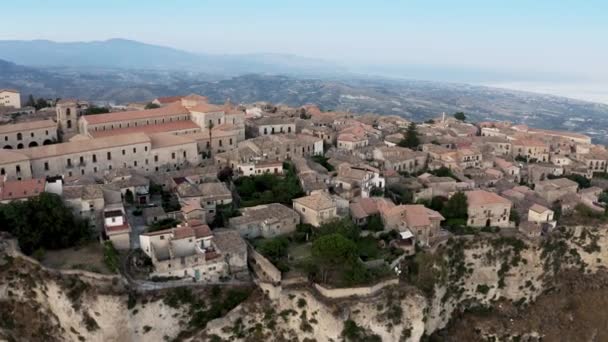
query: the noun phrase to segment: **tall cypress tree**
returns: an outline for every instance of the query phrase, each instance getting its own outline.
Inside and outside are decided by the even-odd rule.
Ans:
[[[399,147],[415,148],[419,146],[420,142],[417,131],[417,127],[415,123],[411,122],[408,127],[406,131],[404,139],[401,140],[398,144]]]

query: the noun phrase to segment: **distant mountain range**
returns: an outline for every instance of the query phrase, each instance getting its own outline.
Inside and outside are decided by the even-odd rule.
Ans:
[[[97,68],[147,69],[156,70],[188,70],[226,76],[247,73],[300,74],[308,75],[329,74],[335,74],[346,70],[327,61],[284,54],[262,54],[228,55],[197,54],[163,46],[153,45],[125,39],[111,39],[103,41],[81,42],[56,42],[45,40],[33,40],[29,41],[13,40],[0,41],[0,58],[27,66],[48,67]]]
[[[123,103],[151,100],[156,97],[195,93],[204,94],[217,103],[222,103],[227,99],[239,103],[267,101],[295,106],[313,103],[325,110],[342,110],[357,113],[393,114],[420,121],[439,116],[442,112],[451,113],[464,110],[472,120],[506,120],[523,123],[536,127],[570,130],[591,134],[598,142],[608,142],[608,105],[575,100],[554,96],[464,84],[393,79],[352,74],[328,62],[285,55],[254,55],[226,56],[196,54],[122,39],[113,39],[108,41],[81,43],[58,43],[47,41],[0,41],[0,88],[9,87],[19,89],[25,97],[29,94],[54,98],[74,97],[93,101]]]

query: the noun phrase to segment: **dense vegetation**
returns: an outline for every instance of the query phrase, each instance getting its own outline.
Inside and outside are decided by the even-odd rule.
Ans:
[[[14,201],[8,204],[0,204],[0,230],[9,232],[18,239],[20,247],[25,254],[31,254],[38,250],[51,249],[60,249],[74,246],[91,238],[92,234],[88,221],[76,217],[70,209],[66,207],[59,196],[51,193],[42,193],[38,196],[24,201]]]
[[[459,191],[449,198],[443,205],[441,211],[442,214],[446,220],[446,224],[449,226],[462,226],[466,225],[468,214],[467,207],[468,209],[468,203],[467,198],[464,192]]]
[[[266,174],[241,177],[234,182],[241,201],[240,207],[247,207],[272,203],[279,203],[291,205],[293,199],[304,195],[294,168],[290,163],[284,163],[283,167],[284,175],[279,175],[267,173]]]
[[[381,240],[384,240],[384,244],[395,238],[396,234],[384,233],[378,238],[371,236],[361,237],[360,228],[353,224],[349,218],[327,222],[314,231],[311,258],[308,265],[309,276],[316,281],[341,286],[348,286],[358,284],[363,284],[387,275],[391,271],[384,267],[366,268],[362,262],[371,260],[382,259],[389,262],[403,253],[400,249],[390,247],[380,248]]]

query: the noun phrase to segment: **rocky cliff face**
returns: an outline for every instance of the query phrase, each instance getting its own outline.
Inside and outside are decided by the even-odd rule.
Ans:
[[[533,243],[511,238],[475,237],[450,241],[446,247],[438,249],[434,255],[422,257],[418,265],[427,271],[404,280],[401,285],[390,288],[371,298],[339,300],[328,300],[314,294],[308,289],[283,289],[276,301],[264,300],[246,303],[222,319],[212,322],[200,336],[218,341],[231,339],[250,340],[244,332],[254,332],[260,339],[289,340],[296,336],[302,341],[341,341],[345,334],[351,341],[418,341],[446,327],[452,318],[465,312],[485,312],[495,306],[509,305],[522,308],[537,299],[542,292],[555,285],[555,275],[567,269],[579,275],[592,274],[603,269],[608,256],[608,249],[600,246],[606,246],[608,239],[604,229],[578,227],[557,232],[553,237],[543,242]],[[480,341],[493,334],[480,329],[477,333]],[[528,336],[542,336],[542,331],[531,331]]]
[[[256,291],[243,303],[223,317],[209,322],[204,329],[193,329],[194,316],[211,317],[209,312],[201,312],[192,305],[168,305],[163,293],[138,297],[130,296],[119,280],[95,279],[81,275],[67,275],[47,270],[23,258],[0,254],[0,338],[21,341],[135,341],[173,339],[177,337],[195,340],[292,341],[340,341],[345,336],[352,341],[417,341],[445,327],[455,316],[462,317],[464,311],[485,312],[493,307],[509,306],[515,308],[526,307],[548,289],[555,287],[556,276],[566,269],[579,275],[591,275],[604,268],[608,255],[608,238],[604,228],[564,229],[540,245],[510,238],[475,237],[451,241],[433,254],[420,254],[410,267],[417,267],[416,272],[409,270],[400,285],[388,288],[373,297],[356,299],[328,300],[306,287],[283,288],[276,299],[271,301],[261,290]],[[492,329],[482,327],[474,331],[479,340],[492,335]],[[528,329],[526,336],[543,336],[537,327]],[[213,300],[214,294],[201,293],[197,300]],[[190,329],[194,337],[181,332]]]
[[[50,272],[24,259],[4,256],[0,262],[0,338],[17,341],[115,341],[162,340],[164,336],[176,336],[180,330],[179,317],[182,313],[163,304],[162,300],[157,299],[149,302],[129,305],[127,292],[121,282],[101,279],[93,279],[79,275],[66,275]]]

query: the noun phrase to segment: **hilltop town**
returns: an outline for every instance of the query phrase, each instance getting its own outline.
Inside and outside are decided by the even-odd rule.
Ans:
[[[0,127],[0,230],[10,233],[4,239],[17,239],[19,246],[12,255],[26,254],[45,268],[78,270],[115,277],[129,289],[140,292],[212,286],[239,288],[257,285],[270,300],[280,298],[285,287],[310,286],[311,295],[331,299],[373,296],[383,290],[409,284],[432,296],[442,275],[419,276],[434,269],[435,262],[420,258],[439,252],[453,253],[461,240],[482,236],[517,254],[528,245],[540,246],[567,227],[604,222],[608,197],[608,150],[585,135],[504,122],[468,122],[466,113],[441,113],[423,122],[412,122],[400,117],[325,111],[312,104],[296,108],[268,103],[214,104],[200,94],[156,98],[119,107],[99,107],[79,99],[48,100],[43,107],[22,106],[18,90],[0,89],[0,107],[4,122]],[[334,333],[354,341],[375,329],[357,326],[354,319]],[[518,266],[519,260],[498,270],[497,286],[475,287],[482,294],[503,289],[510,270]],[[397,333],[405,339],[425,333],[424,327],[405,327]],[[393,319],[402,308],[386,307],[388,318]],[[208,314],[202,327],[221,316]],[[496,255],[499,265],[514,255]],[[535,280],[536,290],[530,290],[530,300],[541,291]],[[314,327],[301,326],[303,334],[312,333]],[[589,246],[593,253],[598,239]],[[302,310],[307,300],[296,304]]]

